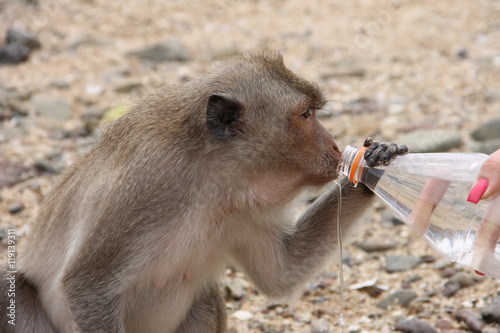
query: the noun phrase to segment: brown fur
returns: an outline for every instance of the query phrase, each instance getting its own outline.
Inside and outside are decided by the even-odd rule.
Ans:
[[[61,332],[109,333],[190,332],[225,332],[225,308],[215,284],[229,262],[242,268],[260,290],[271,297],[281,297],[293,293],[318,270],[336,249],[337,188],[321,197],[296,223],[290,216],[290,207],[305,188],[324,184],[337,176],[336,169],[340,153],[333,139],[314,117],[315,110],[324,106],[325,100],[317,86],[300,78],[287,69],[277,54],[265,51],[237,57],[221,65],[201,79],[160,90],[139,103],[109,128],[92,150],[61,176],[61,180],[44,202],[20,264],[20,270],[32,284],[38,286],[38,298],[54,326]],[[361,187],[354,188],[343,179],[344,202],[342,228],[347,231],[372,196]]]

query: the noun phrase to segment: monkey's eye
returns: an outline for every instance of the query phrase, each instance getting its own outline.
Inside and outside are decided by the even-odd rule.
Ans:
[[[315,116],[316,111],[317,110],[313,108],[309,108],[300,114],[300,117],[307,119],[312,116]]]

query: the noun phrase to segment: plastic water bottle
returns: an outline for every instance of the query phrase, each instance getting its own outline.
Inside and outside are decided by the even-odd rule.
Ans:
[[[467,201],[468,194],[476,181],[479,170],[487,155],[475,153],[428,153],[399,156],[389,164],[375,167],[368,167],[363,156],[366,147],[359,148],[352,146],[347,146],[342,156],[339,166],[339,173],[348,177],[351,182],[355,184],[359,182],[365,185],[394,210],[399,217],[418,234],[436,251],[449,259],[494,277],[500,278],[500,195],[496,199],[482,200],[477,205]]]

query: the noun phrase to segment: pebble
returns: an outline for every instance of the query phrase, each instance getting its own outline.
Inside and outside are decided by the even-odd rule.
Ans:
[[[127,54],[130,56],[134,56],[144,61],[160,62],[167,61],[187,61],[191,59],[185,47],[183,42],[178,38],[174,38],[165,42],[152,45],[144,48],[140,50],[133,51]]]
[[[471,136],[475,139],[479,141],[483,141],[492,139],[496,139],[500,138],[500,118],[496,118],[482,124],[471,133]]]
[[[114,88],[113,88],[115,92],[120,93],[128,93],[143,86],[142,82],[138,79],[131,78],[127,78],[115,83]]]
[[[70,85],[66,80],[62,79],[54,79],[50,84],[51,86],[56,88],[59,89],[69,89],[70,87]]]
[[[396,139],[395,142],[400,142],[407,145],[411,153],[444,152],[457,147],[461,146],[462,142],[461,136],[458,131],[438,129],[422,129],[418,130],[415,130]]]
[[[407,256],[390,255],[386,257],[386,266],[385,268],[388,273],[390,273],[409,270],[419,265],[422,261],[420,257],[412,256],[411,255]]]
[[[15,204],[11,206],[8,209],[9,214],[13,215],[19,213],[25,209],[25,206],[21,204]]]
[[[331,331],[331,327],[329,323],[324,319],[316,319],[318,320],[313,320],[311,323],[311,333],[327,333]]]
[[[434,263],[433,268],[437,270],[441,270],[447,268],[447,267],[451,267],[453,264],[454,263],[450,260],[445,258],[441,258],[443,259],[440,259]]]
[[[62,128],[66,123],[72,116],[72,111],[69,103],[64,99],[59,98],[55,97],[41,96],[35,96],[30,101],[32,106],[35,111],[35,119],[38,125],[46,129]]]
[[[469,142],[467,145],[468,149],[473,152],[478,152],[486,154],[490,154],[494,152],[499,149],[500,149],[500,139],[489,139],[491,140]]]
[[[24,31],[13,28],[8,28],[6,35],[6,40],[4,45],[0,47],[0,63],[7,64],[15,64],[23,62],[27,60],[32,52],[41,47],[39,40],[33,35]]]
[[[225,298],[230,299],[239,300],[243,298],[245,294],[244,288],[242,284],[239,279],[226,277],[222,280],[222,285],[224,289]]]
[[[392,305],[397,304],[402,306],[407,307],[413,299],[414,300],[418,296],[416,292],[410,289],[404,289],[395,292],[380,301],[376,306],[379,308],[386,310],[392,306]]]
[[[232,316],[233,317],[242,321],[246,321],[250,320],[253,316],[253,315],[251,312],[243,310],[238,310],[233,313]]]
[[[348,113],[352,115],[368,114],[373,113],[377,111],[379,107],[377,101],[373,99],[365,97],[361,97],[353,100],[344,105],[342,112],[344,113]]]
[[[437,333],[436,329],[434,329],[431,325],[424,321],[417,319],[409,319],[407,320],[403,320],[398,322],[395,326],[395,330],[404,332],[413,333]]]
[[[211,49],[208,53],[209,58],[212,60],[223,60],[239,54],[240,52],[236,44],[230,44],[230,45],[218,47],[218,48]]]
[[[0,189],[4,187],[8,187],[25,180],[31,177],[33,173],[31,169],[19,163],[8,161],[0,161]]]
[[[452,323],[450,321],[443,319],[438,319],[436,322],[436,327],[441,330],[439,331],[444,331],[451,330],[453,327]]]
[[[89,107],[85,109],[81,112],[80,118],[84,124],[84,128],[87,132],[88,133],[93,133],[98,126],[106,110],[101,108],[95,107]]]
[[[382,251],[386,251],[394,248],[398,245],[397,244],[391,240],[383,240],[374,239],[370,240],[355,242],[355,246],[364,251],[369,253],[371,252]]]
[[[476,314],[468,310],[457,310],[454,314],[455,319],[456,319],[460,322],[464,322],[469,329],[473,332],[477,333],[481,333],[484,323]]]
[[[456,292],[462,288],[472,285],[476,283],[476,281],[473,276],[467,273],[461,272],[451,277],[445,284],[442,291],[443,296],[448,297],[453,296]]]
[[[483,320],[489,323],[496,323],[500,324],[500,303],[496,302],[497,303],[493,302],[482,309],[481,313]]]

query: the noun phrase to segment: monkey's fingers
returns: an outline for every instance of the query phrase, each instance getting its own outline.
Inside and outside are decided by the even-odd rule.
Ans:
[[[364,143],[364,147],[368,147],[364,155],[364,157],[370,167],[374,167],[383,164],[388,164],[396,157],[408,153],[408,149],[406,145],[398,146],[397,144],[391,143],[380,143],[370,138],[367,138]]]

